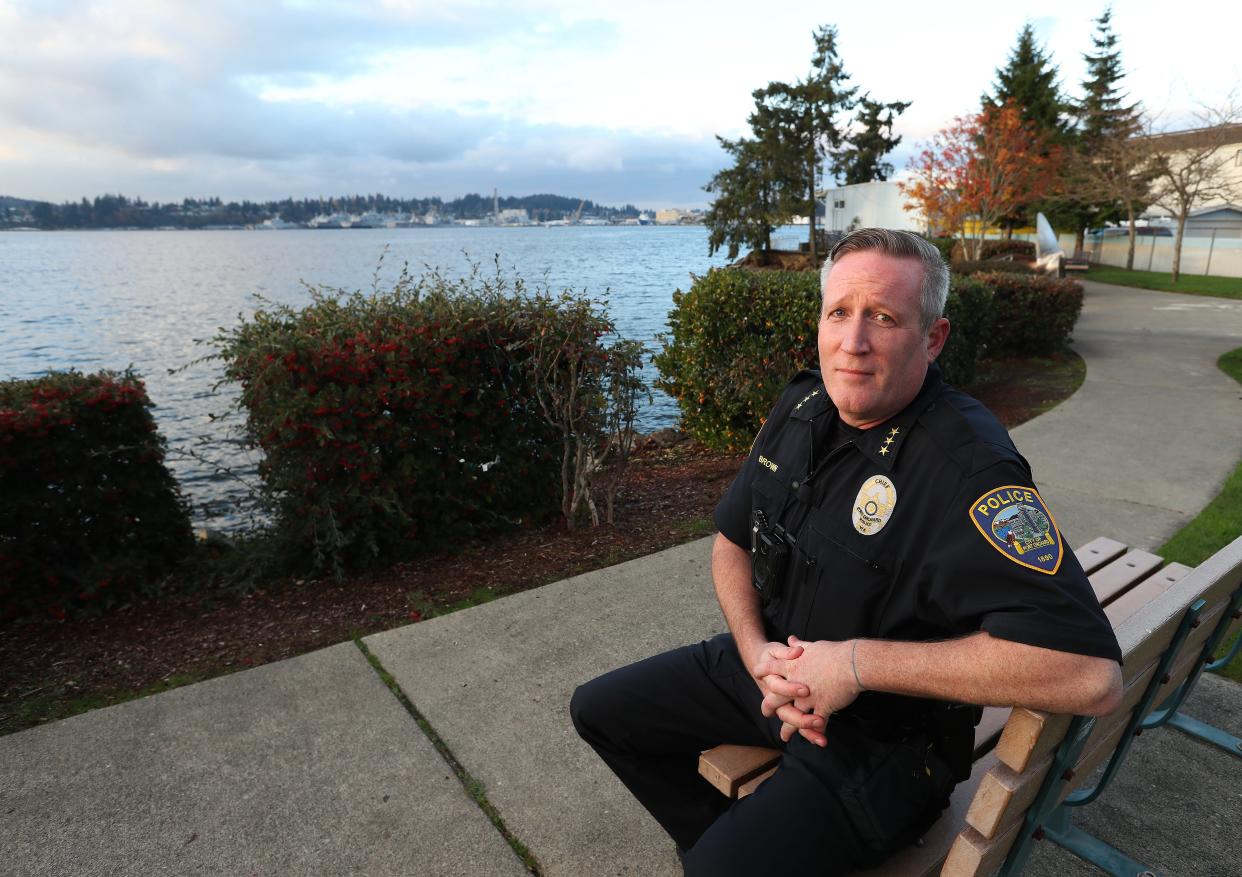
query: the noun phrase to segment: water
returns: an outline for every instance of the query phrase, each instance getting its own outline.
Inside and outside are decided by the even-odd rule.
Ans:
[[[387,246],[380,283],[392,283],[406,261],[416,275],[428,264],[451,276],[465,274],[471,259],[489,267],[495,253],[508,274],[514,268],[529,283],[546,276],[553,291],[568,288],[608,299],[609,311],[622,335],[656,347],[655,335],[666,330],[673,290],[687,288],[691,275],[725,263],[723,253],[707,256],[707,231],[701,227],[430,228],[324,231],[174,231],[0,233],[0,379],[32,377],[51,369],[76,368],[84,372],[132,366],[146,382],[159,428],[169,441],[169,462],[194,505],[197,522],[226,530],[241,522],[232,504],[246,492],[236,478],[221,475],[218,466],[252,478],[257,459],[238,444],[236,424],[211,418],[230,410],[231,392],[211,392],[221,373],[216,362],[170,372],[212,351],[196,341],[236,325],[239,315],[254,313],[256,293],[274,302],[297,306],[309,301],[300,281],[350,289],[369,289],[378,260]],[[642,430],[672,425],[678,416],[674,401],[658,392],[639,417]],[[657,375],[650,363],[644,372],[649,384]]]

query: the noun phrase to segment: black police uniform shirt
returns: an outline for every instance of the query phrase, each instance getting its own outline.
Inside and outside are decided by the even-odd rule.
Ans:
[[[758,435],[744,466],[714,511],[716,526],[727,539],[751,551],[753,512],[759,510],[771,525],[781,524],[790,547],[778,596],[763,603],[764,626],[771,641],[784,642],[791,633],[806,641],[863,638],[924,641],[961,636],[982,630],[998,638],[1061,651],[1121,660],[1116,639],[1081,568],[1033,485],[1030,468],[998,421],[979,402],[943,383],[933,362],[915,400],[889,421],[867,430],[853,430],[841,424],[818,371],[802,371],[790,383]],[[922,712],[918,700],[868,692],[855,704],[862,715]]]

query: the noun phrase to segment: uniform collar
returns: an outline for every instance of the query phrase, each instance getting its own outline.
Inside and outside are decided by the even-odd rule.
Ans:
[[[791,411],[789,416],[793,419],[808,421],[818,418],[827,412],[835,412],[835,407],[827,393],[822,380],[822,375],[819,370],[810,371],[817,379],[816,385],[800,398]]]
[[[887,471],[892,469],[906,438],[920,415],[926,411],[939,394],[943,384],[938,364],[932,362],[929,367],[922,386],[914,399],[899,413],[883,423],[865,430],[853,440],[857,449]],[[810,421],[826,415],[835,416],[836,410],[822,383],[806,394],[794,407],[790,414],[791,419]]]

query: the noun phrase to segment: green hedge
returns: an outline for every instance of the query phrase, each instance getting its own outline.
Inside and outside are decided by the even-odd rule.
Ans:
[[[753,271],[742,269],[711,269],[706,275],[695,277],[688,292],[675,291],[663,348],[654,358],[661,376],[656,385],[678,401],[684,429],[709,447],[733,451],[746,449],[784,386],[798,369],[817,366],[816,342],[820,303],[819,272]]]
[[[1046,356],[1058,352],[1068,341],[1083,306],[1083,287],[1073,279],[1061,279],[1047,275],[1025,276],[1001,272],[975,274],[973,278],[993,289],[993,322],[988,355],[994,357],[1027,356]]]
[[[992,343],[993,323],[992,289],[988,285],[972,278],[953,275],[951,279],[951,286],[944,313],[951,323],[950,335],[945,347],[937,358],[945,381],[959,386],[968,384],[974,379],[978,361],[987,357]]]
[[[165,443],[156,430],[143,381],[130,372],[87,374],[69,372],[0,383],[0,570],[0,612],[5,617],[64,617],[124,603],[144,593],[186,555],[193,545],[187,509],[175,481],[164,464]]]
[[[579,383],[574,430],[596,430],[583,440],[589,445],[607,426],[604,410],[612,351],[602,341],[614,331],[611,322],[590,300],[526,293],[522,285],[482,279],[476,274],[453,282],[434,275],[415,283],[406,276],[391,289],[368,294],[313,288],[311,304],[299,310],[270,304],[216,339],[228,379],[238,383],[250,441],[265,453],[259,470],[275,520],[274,535],[287,560],[340,574],[344,569],[459,545],[493,531],[556,516],[562,497],[562,434],[540,403],[540,392],[572,371]]]
[[[950,260],[955,246],[957,243],[957,239],[952,237],[934,237],[928,239],[931,244],[936,247],[942,257],[946,262]]]
[[[678,401],[684,429],[712,448],[745,450],[790,377],[800,368],[817,367],[816,343],[820,302],[818,272],[754,272],[741,269],[716,269],[694,280],[688,292],[675,291],[663,350],[654,358],[661,375],[658,385]],[[1065,344],[1083,304],[1080,284],[1043,275],[992,272],[970,276],[953,275],[945,312],[952,326],[948,343],[938,358],[946,382],[966,386],[975,378],[977,362],[988,357],[1041,356],[1058,351]]]

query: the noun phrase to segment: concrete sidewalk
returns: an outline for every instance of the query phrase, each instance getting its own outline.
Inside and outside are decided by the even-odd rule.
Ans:
[[[352,643],[0,738],[0,870],[15,874],[521,874],[525,867],[418,725]],[[671,843],[573,733],[566,709],[573,687],[607,669],[724,629],[707,577],[710,540],[701,541],[367,639],[365,644],[395,679],[418,713],[495,807],[507,830],[528,848],[545,875],[678,873]],[[1088,284],[1088,299],[1074,342],[1088,362],[1088,378],[1078,395],[1013,433],[1071,545],[1103,533],[1151,549],[1210,500],[1242,453],[1242,391],[1213,366],[1219,353],[1242,345],[1242,304]],[[1239,760],[1170,730],[1143,735],[1114,789],[1079,818],[1084,826],[1168,874],[1232,875],[1241,856]],[[1206,677],[1186,711],[1236,734],[1242,733],[1242,686]],[[1098,872],[1045,843],[1026,873],[1061,877]]]

